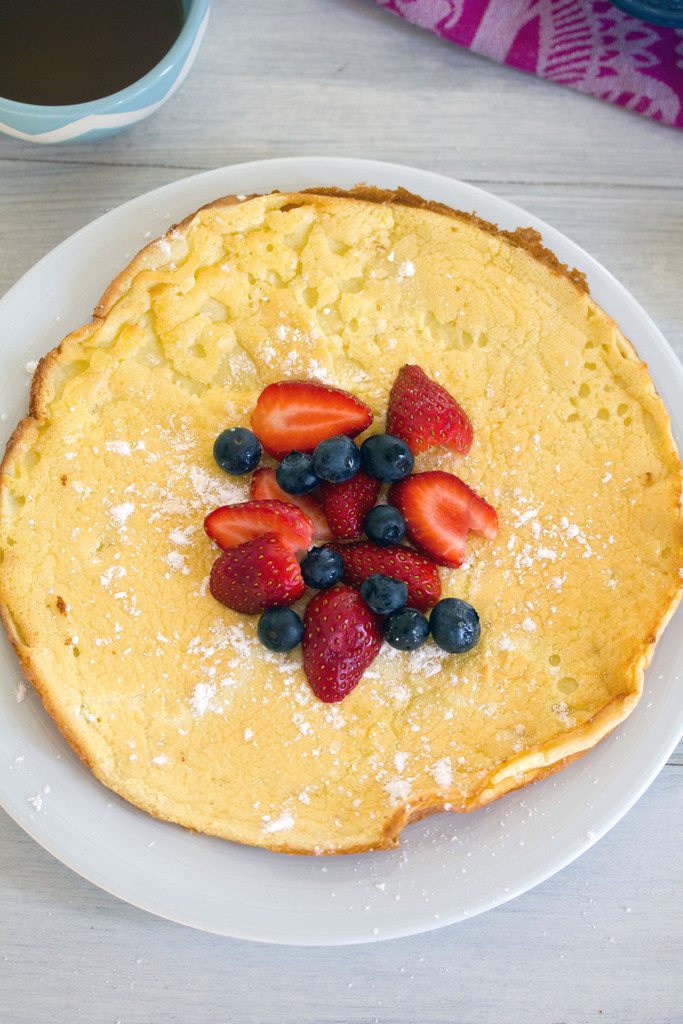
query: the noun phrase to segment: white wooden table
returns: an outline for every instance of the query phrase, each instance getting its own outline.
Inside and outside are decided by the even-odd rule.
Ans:
[[[469,55],[389,16],[368,0],[215,0],[208,35],[194,70],[178,95],[152,120],[105,142],[55,148],[0,140],[0,294],[51,247],[94,217],[139,193],[199,170],[244,160],[305,153],[363,156],[414,164],[472,181],[519,203],[568,234],[610,268],[646,307],[682,357],[683,159],[680,134],[619,110]],[[0,1023],[5,1024],[181,1024],[364,1022],[494,1024],[674,1024],[683,1021],[682,920],[683,752],[681,747],[648,792],[621,823],[583,858],[533,892],[480,918],[423,936],[371,946],[324,950],[256,946],[197,933],[149,916],[100,891],[62,867],[0,813]]]

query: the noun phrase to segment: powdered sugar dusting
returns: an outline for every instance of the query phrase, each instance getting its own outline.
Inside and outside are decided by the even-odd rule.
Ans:
[[[178,528],[172,529],[169,534],[169,540],[174,544],[178,546],[185,546],[190,544],[192,535],[195,531],[195,526],[190,526],[184,529]]]
[[[438,648],[434,644],[430,643],[425,645],[416,651],[410,653],[408,660],[408,669],[411,674],[427,679],[436,675],[441,671],[444,661],[449,657],[448,653]]]
[[[448,788],[452,783],[453,779],[452,762],[448,756],[437,761],[432,768],[432,774],[438,786],[442,788]]]
[[[110,515],[115,523],[120,529],[125,530],[126,526],[127,520],[134,511],[136,507],[130,502],[124,502],[114,506],[110,510]]]
[[[278,832],[291,830],[294,826],[295,822],[293,816],[287,813],[285,813],[273,820],[267,821],[263,826],[263,832],[269,834]]]
[[[313,378],[325,383],[331,382],[331,377],[330,373],[326,367],[314,359],[310,359],[308,366],[308,375]]]
[[[552,708],[553,713],[558,717],[564,728],[571,728],[575,723],[575,719],[570,715],[568,706],[566,702],[561,701],[554,704]]]
[[[187,563],[187,556],[177,551],[173,550],[166,555],[166,561],[173,571],[179,571],[185,575],[189,574],[190,569]]]
[[[211,707],[212,701],[216,693],[216,686],[212,684],[200,682],[196,686],[190,698],[190,704],[195,714],[201,717],[209,711]]]
[[[412,789],[410,782],[403,779],[392,779],[387,782],[384,788],[389,795],[393,803],[399,803],[408,799],[410,796]]]
[[[196,496],[205,507],[232,504],[244,500],[246,493],[245,485],[234,483],[224,478],[220,478],[202,467],[194,465],[189,468],[189,479]]]
[[[112,441],[105,441],[104,446],[106,451],[112,452],[124,456],[128,456],[131,454],[132,450],[130,443],[124,440],[114,440]]]
[[[127,575],[127,571],[123,565],[116,564],[107,568],[100,576],[100,582],[103,588],[109,588],[115,579],[119,579]]]

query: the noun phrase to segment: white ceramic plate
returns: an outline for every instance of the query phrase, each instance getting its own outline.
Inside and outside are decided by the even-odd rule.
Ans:
[[[679,642],[683,617],[680,611],[664,635],[649,671],[643,701],[621,729],[566,771],[471,815],[439,815],[407,828],[400,851],[323,859],[280,856],[202,836],[152,819],[100,786],[70,750],[30,689],[25,693],[17,663],[3,634],[0,649],[0,801],[9,814],[46,849],[81,875],[132,904],[184,924],[230,936],[288,944],[346,944],[414,934],[473,916],[530,889],[579,856],[620,819],[654,779],[683,732],[683,651]],[[587,273],[593,295],[635,343],[673,417],[678,441],[683,433],[683,368],[643,309],[607,271],[557,231],[509,203],[469,185],[420,170],[371,161],[324,158],[292,158],[244,164],[204,173],[166,186],[111,211],[71,237],[37,264],[0,302],[0,443],[25,410],[30,363],[56,344],[65,333],[88,319],[94,304],[112,277],[144,243],[202,204],[224,194],[285,190],[317,185],[351,186],[360,180],[391,188],[400,185],[421,195],[481,215],[507,228],[534,225],[561,259]]]

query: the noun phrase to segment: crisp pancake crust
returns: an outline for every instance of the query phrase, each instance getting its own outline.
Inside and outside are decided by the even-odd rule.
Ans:
[[[582,276],[561,266],[531,231],[506,234],[475,218],[399,193],[361,187],[350,194],[332,191],[218,200],[143,250],[107,289],[91,323],[74,332],[41,362],[32,385],[31,414],[14,432],[1,467],[0,613],[26,673],[69,742],[102,782],[152,814],[210,834],[286,852],[350,852],[395,845],[405,823],[443,808],[469,811],[563,766],[608,734],[636,705],[653,647],[680,595],[683,558],[680,510],[681,469],[664,409],[644,365],[610,318],[589,297]],[[418,363],[456,396],[474,423],[474,445],[464,460],[441,449],[418,456],[415,467],[453,470],[497,507],[501,530],[495,542],[471,537],[464,567],[442,571],[444,594],[466,598],[482,615],[482,641],[468,655],[446,655],[430,643],[413,655],[384,648],[355,690],[338,706],[323,705],[309,692],[298,653],[273,655],[258,644],[255,619],[223,609],[206,591],[214,550],[201,528],[207,510],[245,496],[248,484],[223,475],[212,462],[212,441],[223,428],[245,423],[263,386],[279,379],[313,377],[349,390],[371,405],[381,430],[391,383],[404,362]]]

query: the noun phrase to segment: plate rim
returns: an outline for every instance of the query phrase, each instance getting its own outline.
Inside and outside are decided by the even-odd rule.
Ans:
[[[80,241],[88,233],[107,227],[107,220],[122,216],[139,204],[156,202],[193,183],[198,186],[231,173],[247,178],[250,173],[268,173],[304,177],[313,172],[320,185],[334,183],[345,173],[371,182],[373,171],[382,177],[393,176],[399,184],[402,177],[419,176],[425,190],[458,189],[476,209],[477,201],[492,202],[517,226],[531,226],[540,231],[544,242],[553,252],[557,247],[571,251],[571,261],[588,275],[592,294],[601,305],[609,305],[596,291],[611,289],[651,336],[651,342],[670,369],[679,390],[683,393],[683,366],[656,324],[636,299],[602,264],[561,232],[506,198],[451,176],[400,163],[345,157],[307,155],[240,162],[188,175],[126,201],[84,225],[39,259],[0,299],[0,323],[9,304],[39,276],[44,267]],[[530,869],[506,892],[479,899],[470,912],[444,912],[436,919],[397,925],[372,935],[363,921],[362,936],[339,939],[333,937],[300,939],[264,936],[230,922],[221,928],[209,925],[186,910],[180,911],[139,894],[129,892],[123,883],[116,885],[89,868],[53,836],[29,817],[29,811],[11,799],[11,785],[0,782],[0,805],[20,827],[55,858],[94,885],[136,907],[173,922],[218,935],[278,945],[332,946],[381,941],[419,934],[467,919],[499,906],[539,885],[574,861],[617,824],[644,793],[662,769],[683,734],[683,709],[678,723],[671,726],[669,741],[649,762],[649,767],[593,833],[580,835],[542,871]],[[110,792],[102,787],[103,800]],[[606,312],[619,321],[613,310]],[[139,239],[144,246],[150,239]],[[137,808],[136,813],[149,817]]]

